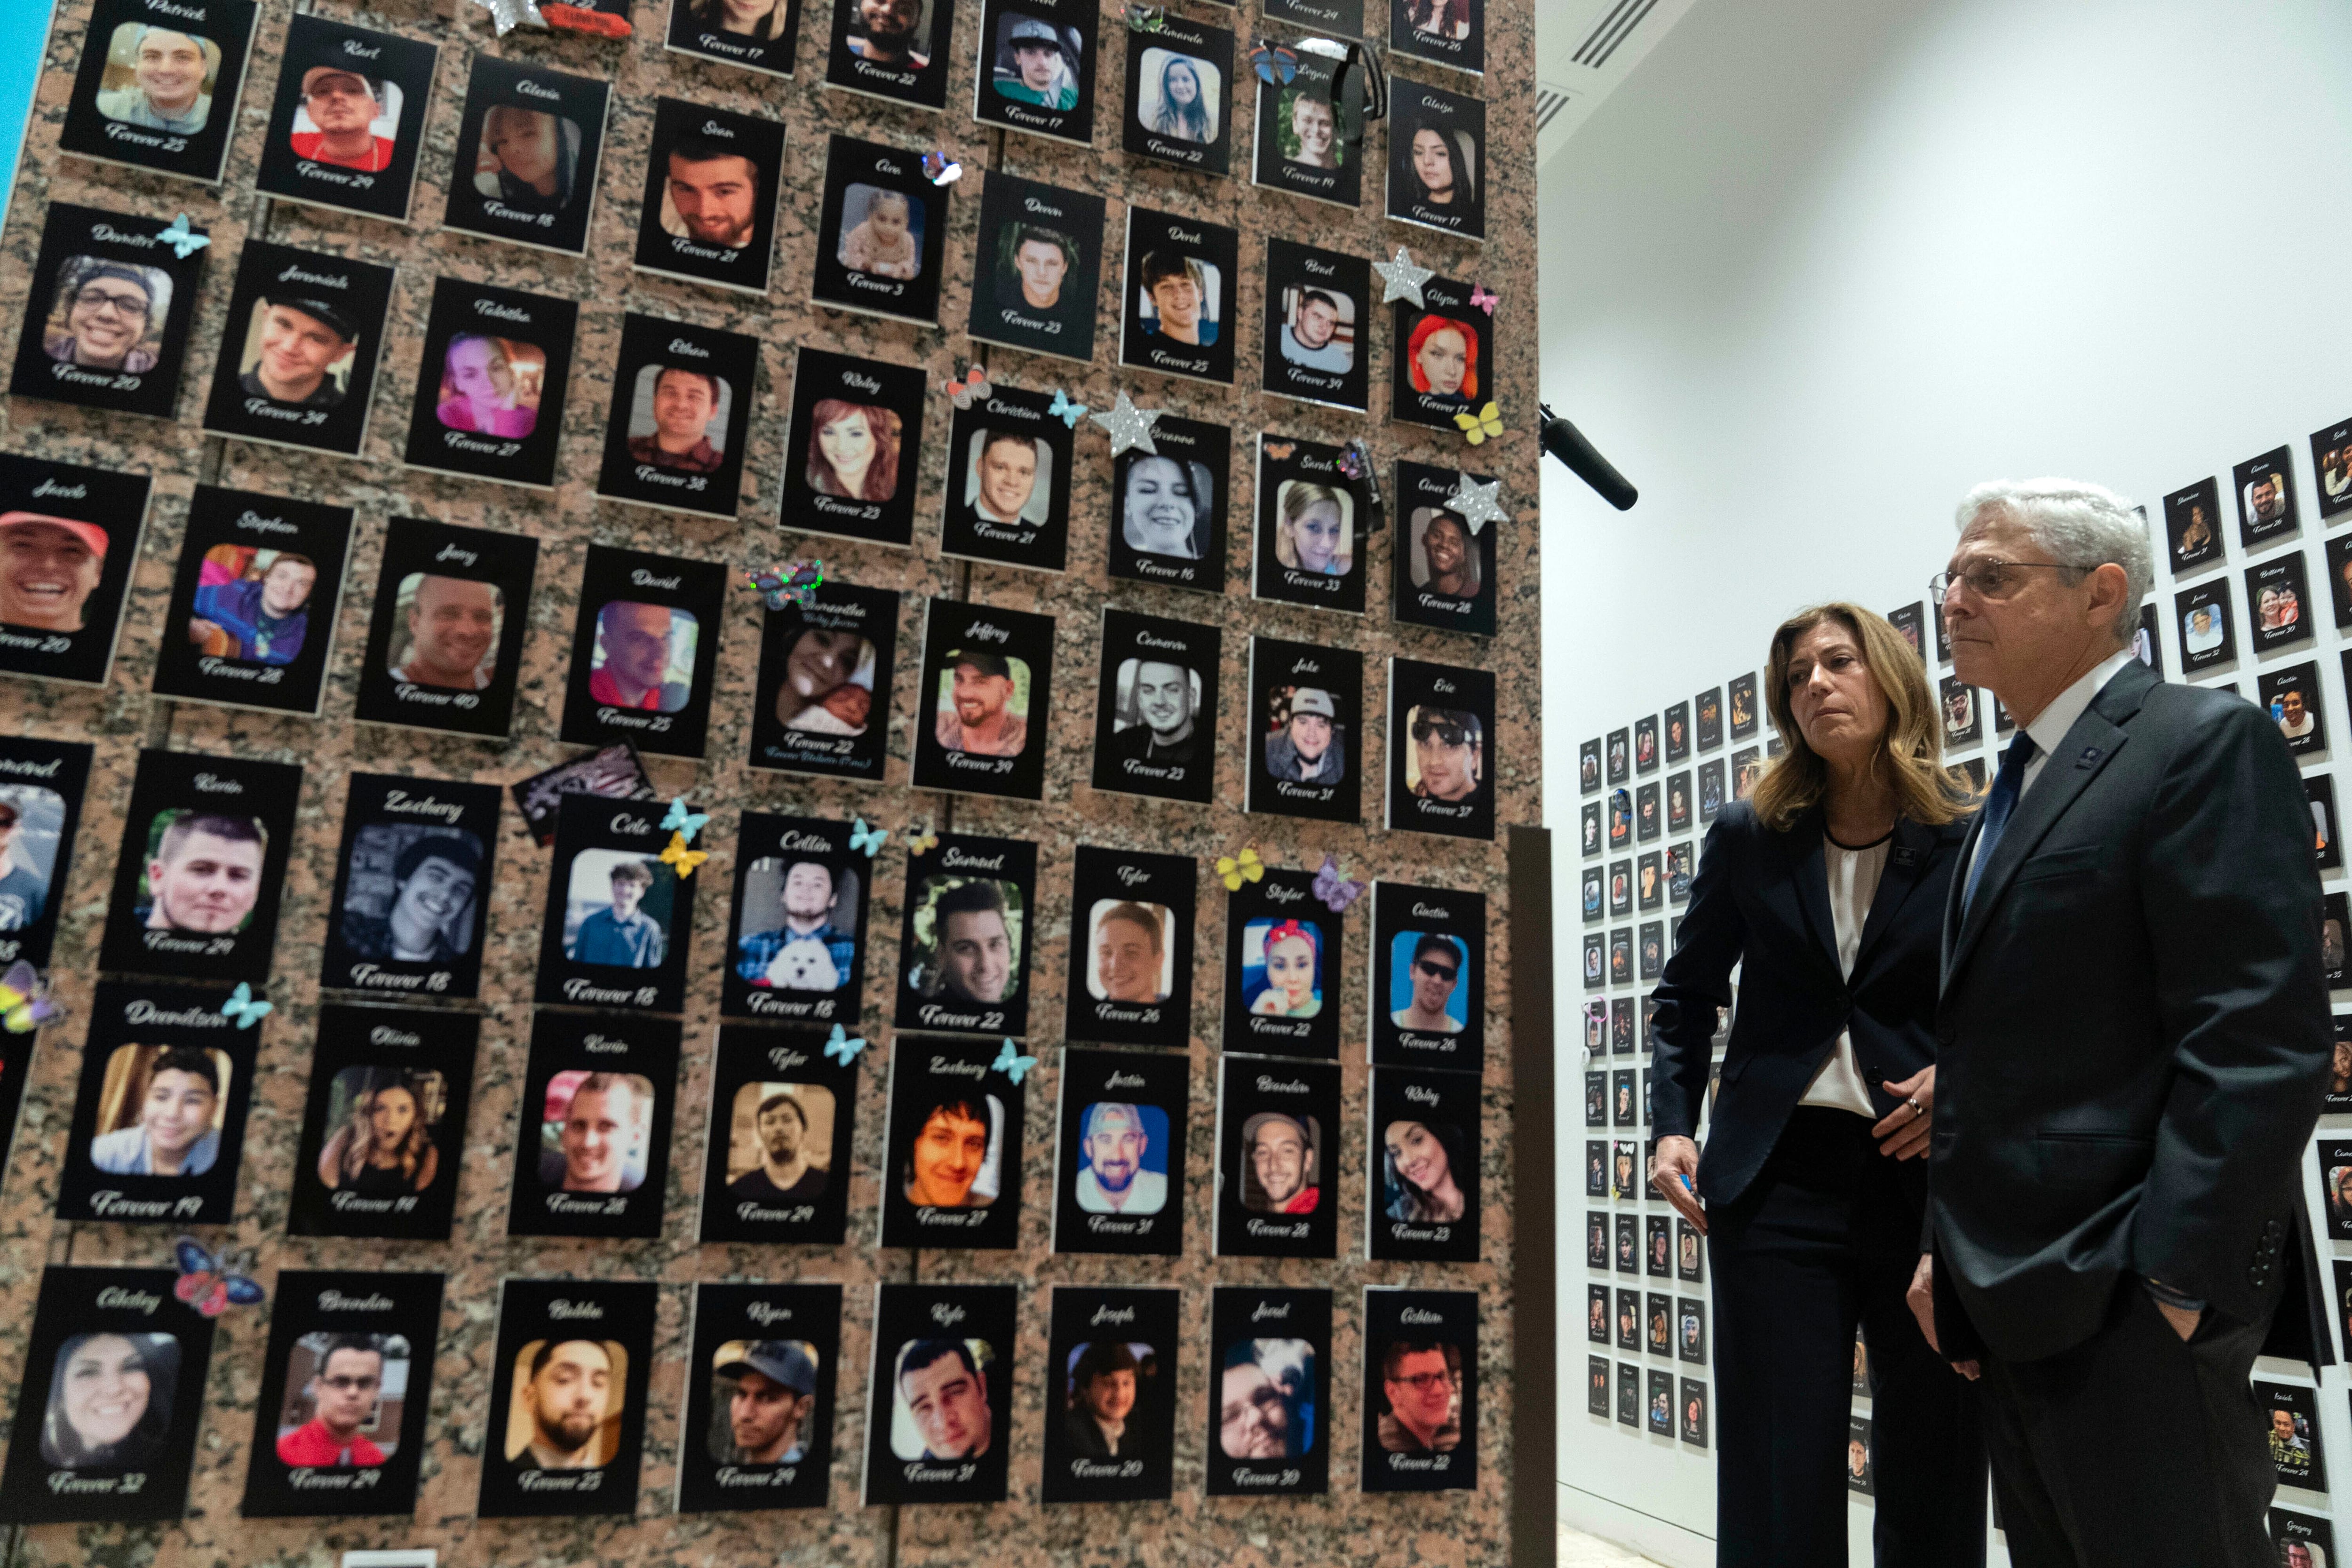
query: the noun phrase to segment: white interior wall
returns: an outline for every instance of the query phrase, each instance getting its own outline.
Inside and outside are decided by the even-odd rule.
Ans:
[[[2308,433],[2352,414],[2340,335],[2352,312],[2352,12],[2337,0],[1810,0],[1769,5],[1698,4],[1541,173],[1543,390],[1643,492],[1622,517],[1550,463],[1543,490],[1547,810],[1561,847],[1559,1039],[1578,1057],[1575,746],[1760,664],[1765,637],[1790,608],[1832,596],[1888,608],[1919,600],[1950,550],[1952,503],[1978,479],[2058,473],[2103,481],[2145,503],[2283,443],[2293,447],[2303,532],[2256,555],[2304,551],[2317,600],[2324,574]],[[1565,1159],[1560,1205],[1562,1497],[1568,1513],[1674,1563],[1712,1562],[1712,1458],[1584,1415],[1580,1162]],[[2340,760],[2352,727],[2324,608],[2320,638],[2266,662],[2321,661]],[[2320,1403],[2339,1468],[2352,1461],[2340,1370]],[[1580,1061],[1561,1063],[1562,1139],[1581,1142]],[[1867,1563],[1866,1509],[1856,1507],[1853,1561]],[[2252,692],[2253,660],[2214,674]],[[2229,510],[2232,580],[2247,561]],[[2167,631],[2167,667],[2178,678],[2178,636]],[[2281,1497],[2325,1514],[2325,1498]]]

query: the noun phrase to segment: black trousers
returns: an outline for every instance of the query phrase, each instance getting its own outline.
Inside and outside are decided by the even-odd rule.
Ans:
[[[2137,1280],[2121,1282],[2106,1322],[2091,1339],[2054,1356],[2025,1363],[1982,1357],[1985,1433],[2011,1562],[2017,1568],[2263,1568],[2281,1561],[2267,1537],[2265,1513],[2276,1485],[2265,1420],[2247,1381],[2268,1324],[2232,1325],[2209,1313],[2190,1341],[2182,1342]]]
[[[1904,1298],[1917,1262],[1925,1194],[1924,1161],[1896,1163],[1878,1153],[1866,1121],[1850,1112],[1800,1106],[1748,1190],[1708,1214],[1717,1325],[1717,1568],[1845,1568],[1849,1495],[1846,1482],[1853,1342],[1858,1325],[1866,1340],[1871,1385],[1875,1561],[1885,1568],[1980,1568],[1984,1562],[1984,1454],[1973,1388],[1929,1349]]]

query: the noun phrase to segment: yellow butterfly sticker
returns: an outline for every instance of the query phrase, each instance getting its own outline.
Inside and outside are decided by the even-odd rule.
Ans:
[[[907,845],[910,856],[920,857],[937,846],[940,837],[928,819],[921,828],[911,830]]]
[[[1505,428],[1497,403],[1490,401],[1475,416],[1465,411],[1455,413],[1453,417],[1470,446],[1476,447],[1487,439],[1503,435]]]
[[[699,866],[710,858],[708,852],[693,850],[688,847],[683,832],[674,831],[671,839],[659,857],[662,863],[673,866],[679,879],[689,878]]]
[[[1229,891],[1237,892],[1245,881],[1254,883],[1262,879],[1266,868],[1254,846],[1243,847],[1237,857],[1219,857],[1214,863],[1215,871]]]

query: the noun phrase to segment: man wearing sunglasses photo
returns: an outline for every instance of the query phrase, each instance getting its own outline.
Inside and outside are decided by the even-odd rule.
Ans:
[[[1421,1032],[1456,1033],[1464,1028],[1466,1016],[1457,1017],[1448,1005],[1459,980],[1463,959],[1461,949],[1454,940],[1440,935],[1424,934],[1415,942],[1410,971],[1412,1001],[1410,1005],[1391,1011],[1391,1021],[1401,1028]]]
[[[1478,716],[1463,710],[1422,707],[1414,709],[1408,725],[1415,748],[1418,780],[1412,786],[1413,795],[1454,803],[1468,801],[1483,790],[1483,731]]]

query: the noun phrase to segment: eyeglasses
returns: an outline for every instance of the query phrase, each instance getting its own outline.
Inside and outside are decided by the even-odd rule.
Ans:
[[[93,286],[84,288],[77,292],[73,302],[77,308],[92,311],[110,310],[121,317],[143,320],[148,310],[148,297],[136,292],[118,293]]]
[[[1413,740],[1421,742],[1436,737],[1444,746],[1457,748],[1470,743],[1472,737],[1469,731],[1458,725],[1421,720],[1412,726],[1411,733]]]
[[[1458,972],[1454,968],[1422,961],[1416,963],[1414,967],[1426,973],[1450,983],[1455,978]]]
[[[1993,559],[1976,563],[1958,573],[1945,572],[1931,578],[1928,584],[1933,604],[1942,606],[1955,584],[1964,582],[1973,595],[1989,599],[2004,598],[2022,585],[2022,580],[2012,578],[2010,574],[2029,569],[2047,569],[2079,573],[2085,569],[2064,563],[2021,563]]]
[[[323,1385],[334,1391],[342,1393],[373,1391],[379,1386],[380,1379],[373,1376],[335,1375],[321,1377],[320,1381]]]
[[[1410,1387],[1415,1392],[1424,1394],[1442,1386],[1451,1386],[1452,1374],[1445,1372],[1425,1372],[1406,1376],[1393,1378],[1389,1381]]]

